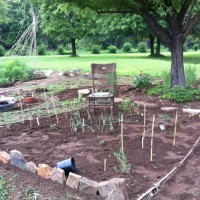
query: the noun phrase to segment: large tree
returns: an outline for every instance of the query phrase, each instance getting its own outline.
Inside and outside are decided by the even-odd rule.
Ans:
[[[186,87],[185,77],[184,73],[183,56],[183,45],[186,38],[192,31],[192,30],[198,22],[200,18],[200,0],[94,0],[56,0],[62,2],[67,2],[74,3],[82,7],[88,7],[100,13],[130,13],[137,14],[143,17],[144,20],[150,28],[152,33],[158,37],[171,51],[171,80],[172,86],[180,85]]]

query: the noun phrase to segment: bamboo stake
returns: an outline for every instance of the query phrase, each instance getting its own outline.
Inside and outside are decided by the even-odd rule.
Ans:
[[[152,129],[151,140],[151,149],[150,160],[152,163],[153,159],[153,139],[154,129],[155,115],[153,115]]]
[[[39,118],[38,117],[36,118],[38,126],[40,126]]]
[[[19,90],[17,88],[17,91],[19,96],[20,102],[20,107],[23,119],[23,124],[24,122],[24,115],[23,108],[22,104],[21,97]]]
[[[175,123],[174,132],[173,146],[175,146],[176,138],[176,131],[177,125],[178,115],[178,111],[176,111]]]
[[[106,172],[107,161],[108,160],[104,159],[104,172]]]
[[[49,118],[50,120],[50,115],[49,112],[50,114],[48,107],[47,94],[46,96],[45,87],[44,89],[45,99],[46,103],[46,107]]]
[[[124,146],[123,135],[124,135],[123,130],[123,114],[121,114],[121,146],[122,150],[124,150]]]
[[[143,130],[142,143],[142,148],[144,148],[144,141],[146,130],[146,104],[144,104],[144,125]]]
[[[54,101],[54,98],[52,94],[52,101],[54,108],[55,113],[57,121],[57,123],[59,123],[56,109]]]

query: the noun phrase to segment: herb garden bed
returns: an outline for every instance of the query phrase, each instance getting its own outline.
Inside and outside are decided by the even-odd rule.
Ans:
[[[131,107],[132,111],[120,105],[122,103],[116,103],[112,121],[109,114],[99,112],[88,115],[87,102],[82,105],[82,99],[78,99],[78,89],[68,89],[45,98],[45,92],[36,93],[41,101],[34,104],[23,105],[23,114],[21,108],[17,111],[0,115],[0,150],[4,150],[8,152],[14,149],[21,151],[25,156],[27,161],[32,161],[37,164],[44,163],[54,167],[57,162],[72,157],[74,157],[79,174],[96,181],[103,181],[108,180],[114,177],[125,177],[127,181],[129,194],[131,199],[135,199],[153,185],[152,184],[168,173],[173,167],[183,159],[199,136],[200,123],[199,122],[199,116],[191,116],[182,112],[183,104],[177,104],[166,101],[162,101],[154,97],[147,96],[144,92],[136,90],[130,90],[131,86],[118,86],[118,97],[125,99],[129,98],[133,101],[146,102],[146,129],[144,143],[144,148],[142,148],[142,138],[144,126],[144,107],[142,103],[139,107],[135,104]],[[119,113],[124,113],[123,133],[124,135],[124,151],[127,159],[127,163],[131,165],[130,173],[121,173],[119,162],[114,155],[115,152],[119,152],[121,147],[121,124],[119,120]],[[179,195],[177,199],[188,199],[193,193],[184,189],[187,184],[189,189],[196,187],[197,182],[187,181],[186,175],[182,174],[183,177],[180,183],[184,190],[179,189]],[[173,146],[176,110],[165,112],[159,108],[167,106],[176,106],[178,110],[178,117],[176,131],[176,145]],[[152,125],[153,115],[155,115],[154,136],[152,152],[153,161],[150,160]],[[188,162],[195,158],[199,155],[199,151],[195,150]],[[189,105],[193,108],[199,108],[199,102],[193,102]],[[167,192],[164,188],[165,193],[161,193],[157,198],[164,199]],[[9,119],[13,113],[19,113],[13,119]],[[160,125],[164,125],[165,129],[163,132],[160,128]],[[70,103],[74,98],[76,98],[76,104]],[[148,104],[156,104],[156,106],[148,106]],[[192,169],[187,169],[187,174]],[[84,127],[81,121],[84,119]],[[88,199],[96,199],[89,196]],[[105,167],[105,158],[106,160],[106,170]],[[27,174],[23,176],[30,177]],[[171,180],[175,180],[174,176]],[[169,183],[166,187],[170,187]]]

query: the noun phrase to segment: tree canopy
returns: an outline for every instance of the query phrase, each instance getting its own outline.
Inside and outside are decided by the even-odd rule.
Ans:
[[[192,31],[195,26],[198,22],[200,18],[200,0],[135,0],[73,0],[56,0],[59,2],[64,2],[73,3],[83,8],[88,7],[94,10],[99,13],[131,13],[140,15],[144,20],[147,24],[153,34],[155,35],[170,49],[172,57],[171,72],[171,78],[172,86],[181,85],[184,87],[186,86],[185,79],[183,61],[183,44],[186,38]]]

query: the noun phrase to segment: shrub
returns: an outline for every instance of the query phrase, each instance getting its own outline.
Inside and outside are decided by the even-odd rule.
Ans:
[[[101,47],[98,45],[94,45],[92,48],[92,54],[99,54],[100,52]]]
[[[116,53],[117,49],[117,47],[112,45],[111,44],[108,48],[109,53]]]
[[[139,43],[138,46],[138,52],[143,53],[147,52],[147,47],[145,43]]]
[[[195,92],[195,90],[191,89],[190,88],[186,89],[179,85],[177,86],[175,86],[170,89],[169,94],[169,99],[178,103],[182,103],[185,102],[190,101],[194,98]]]
[[[193,48],[196,52],[199,48],[199,44],[194,44],[193,47]]]
[[[59,45],[57,49],[58,55],[65,55],[66,53],[65,52],[65,48],[61,45]]]
[[[1,44],[0,46],[0,56],[4,56],[5,54],[5,49]]]
[[[123,48],[123,52],[128,53],[130,53],[132,48],[132,44],[128,42],[126,43],[124,43]]]
[[[1,66],[0,72],[0,76],[1,82],[8,83],[12,83],[19,80],[24,81],[26,81],[34,77],[34,69],[30,68],[25,64],[18,61],[19,60],[14,60],[14,61],[7,63]]]
[[[47,47],[48,49],[47,45],[43,44],[41,44],[38,48],[38,55],[46,55],[47,53]]]
[[[185,70],[185,75],[186,83],[187,87],[191,86],[195,84],[196,84],[197,80],[198,80],[196,70],[196,68],[194,67],[188,66],[190,67],[186,67]]]
[[[142,74],[142,73],[139,75],[134,75],[132,82],[134,86],[140,89],[146,89],[150,88],[152,84],[151,83],[152,77],[148,74]]]

